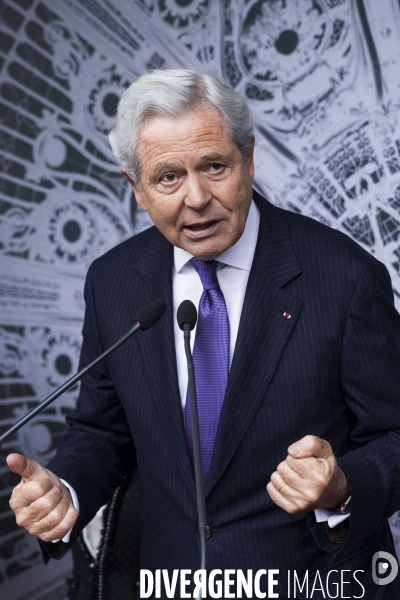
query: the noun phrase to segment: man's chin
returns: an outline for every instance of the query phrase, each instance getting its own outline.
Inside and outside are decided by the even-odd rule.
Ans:
[[[207,261],[216,259],[231,245],[225,240],[214,240],[210,238],[195,241],[191,240],[185,241],[180,247],[193,255],[200,260]]]

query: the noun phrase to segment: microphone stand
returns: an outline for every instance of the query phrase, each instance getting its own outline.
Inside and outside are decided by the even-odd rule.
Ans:
[[[141,329],[140,323],[136,322],[131,329],[124,334],[121,338],[83,369],[74,375],[63,384],[56,390],[35,407],[14,424],[13,426],[0,436],[0,444],[17,431],[61,395],[79,381],[82,377],[102,360],[123,344],[134,334]]]
[[[149,304],[136,315],[134,325],[111,346],[84,368],[69,379],[61,386],[30,411],[18,421],[8,430],[0,436],[0,444],[17,431],[56,399],[80,380],[89,371],[101,361],[127,341],[133,335],[140,330],[144,331],[150,328],[159,320],[166,310],[167,305],[164,300],[155,300]]]
[[[183,325],[185,350],[187,361],[189,395],[191,414],[193,442],[193,451],[196,492],[201,554],[200,569],[206,570],[206,510],[202,466],[199,428],[197,404],[197,398],[195,382],[194,365],[190,345],[190,338],[191,326],[188,322]]]

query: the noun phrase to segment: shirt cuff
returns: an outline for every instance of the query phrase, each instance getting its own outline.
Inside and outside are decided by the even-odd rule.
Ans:
[[[316,521],[319,522],[328,522],[328,527],[333,528],[337,526],[337,525],[345,520],[350,517],[350,513],[344,514],[332,509],[316,509],[314,510]]]
[[[77,495],[75,491],[72,486],[71,486],[64,480],[60,478],[60,480],[70,492],[73,504],[79,515],[79,503]],[[72,527],[62,539],[63,542],[68,543],[70,539],[70,538]],[[60,539],[56,539],[51,542],[56,543],[60,541]]]

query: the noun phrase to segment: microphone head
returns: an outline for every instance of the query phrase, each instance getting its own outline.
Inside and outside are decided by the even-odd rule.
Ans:
[[[164,313],[167,307],[167,303],[163,300],[159,299],[150,303],[139,312],[136,316],[134,320],[140,324],[142,330],[146,330],[153,326],[161,317]]]
[[[190,324],[190,330],[193,330],[196,324],[197,320],[197,310],[194,304],[189,300],[184,300],[178,308],[177,313],[177,321],[179,326],[182,331],[185,324]]]

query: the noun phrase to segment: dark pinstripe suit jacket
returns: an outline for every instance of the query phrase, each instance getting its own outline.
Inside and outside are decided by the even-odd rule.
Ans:
[[[205,483],[208,522],[213,534],[208,541],[208,568],[257,569],[279,568],[282,583],[287,570],[326,572],[330,569],[363,569],[362,583],[371,582],[371,556],[378,550],[394,551],[387,519],[400,505],[400,433],[400,332],[400,318],[393,305],[390,279],[385,268],[346,236],[305,217],[276,208],[255,193],[261,216],[259,236],[242,312],[238,336],[210,471]],[[131,464],[137,459],[143,487],[144,518],[142,568],[200,568],[194,477],[186,443],[177,379],[172,310],[172,245],[153,227],[96,260],[89,270],[85,292],[87,308],[83,331],[82,364],[86,364],[128,330],[137,311],[153,299],[164,298],[168,305],[167,313],[153,328],[131,340],[83,380],[77,412],[68,419],[70,426],[50,467],[75,487],[82,507],[73,539],[118,486]],[[349,533],[344,544],[330,543],[324,525],[315,523],[314,513],[291,516],[273,504],[265,489],[271,473],[286,456],[286,447],[308,433],[329,440],[348,479],[353,496]],[[386,587],[373,585],[364,598],[393,598],[397,582]],[[46,544],[49,554],[61,556],[60,551]],[[362,593],[358,583],[353,589],[355,595]],[[287,597],[283,585],[280,597]]]

